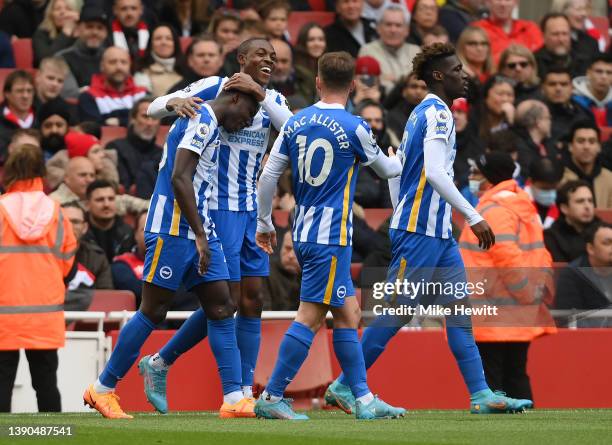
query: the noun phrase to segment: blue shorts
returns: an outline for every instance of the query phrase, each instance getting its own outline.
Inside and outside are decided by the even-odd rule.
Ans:
[[[356,296],[350,273],[352,247],[336,246],[311,243],[294,242],[294,248],[297,258],[302,270],[302,280],[300,294],[300,300],[306,302],[321,303],[336,307],[343,306],[345,297]]]
[[[215,231],[222,243],[230,278],[232,282],[240,281],[242,277],[254,276],[269,277],[269,257],[263,250],[256,245],[255,237],[257,225],[257,211],[241,211],[209,210],[209,213],[215,224]]]
[[[228,272],[221,243],[218,239],[209,240],[210,260],[207,272],[203,276],[198,273],[199,256],[193,240],[170,235],[145,232],[145,242],[146,250],[143,274],[143,281],[171,290],[176,290],[183,284],[188,290],[202,283],[229,279]]]
[[[457,244],[454,238],[443,239],[401,230],[389,229],[392,249],[392,258],[387,277],[388,282],[402,281],[406,280],[415,283],[433,283],[425,293],[418,293],[411,298],[404,296],[399,303],[417,305],[415,303],[444,305],[468,296],[465,291],[466,275],[464,264]]]

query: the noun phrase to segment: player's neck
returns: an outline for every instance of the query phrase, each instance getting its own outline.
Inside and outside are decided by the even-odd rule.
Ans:
[[[340,104],[344,106],[346,106],[347,100],[348,102],[348,95],[344,94],[332,93],[327,93],[321,92],[321,102],[328,104]]]
[[[434,87],[429,90],[429,93],[433,94],[439,97],[449,108],[452,106],[453,100],[448,98],[446,94],[444,92],[442,88],[438,88],[440,89]]]

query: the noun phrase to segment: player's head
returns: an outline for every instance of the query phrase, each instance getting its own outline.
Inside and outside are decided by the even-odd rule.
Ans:
[[[450,101],[460,97],[466,97],[468,85],[468,75],[463,70],[462,64],[458,58],[454,47],[450,44],[437,43],[430,46],[424,47],[420,53],[416,56],[413,62],[413,71],[419,79],[423,80],[427,85],[429,90],[445,95]]]
[[[323,54],[318,61],[318,73],[316,79],[316,86],[323,96],[327,93],[348,95],[354,88],[355,60],[348,52],[341,51],[339,52],[331,52]]]
[[[221,107],[214,109],[218,114],[219,124],[228,132],[234,132],[251,125],[253,118],[259,109],[259,105],[256,99],[251,95],[235,90],[221,92],[215,101]]]
[[[263,37],[257,37],[248,39],[241,43],[237,49],[237,56],[242,72],[250,75],[254,81],[263,86],[267,85],[275,68],[276,62],[276,53],[273,47],[267,38]]]

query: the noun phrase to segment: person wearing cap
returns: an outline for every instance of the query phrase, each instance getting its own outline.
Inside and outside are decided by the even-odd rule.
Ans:
[[[472,292],[471,300],[475,309],[483,303],[495,304],[499,315],[484,320],[474,317],[474,334],[482,359],[487,382],[492,390],[504,391],[509,397],[533,400],[529,379],[526,369],[528,348],[532,340],[542,335],[555,332],[553,323],[544,304],[551,304],[554,293],[551,269],[553,260],[544,245],[543,230],[537,211],[530,197],[512,177],[516,167],[511,155],[501,152],[492,152],[480,156],[476,161],[470,179],[478,181],[480,199],[476,210],[487,219],[496,236],[496,243],[487,252],[479,248],[477,239],[469,228],[464,230],[459,240],[461,255],[468,271],[469,283],[483,282],[484,292]]]
[[[383,94],[380,84],[380,77],[381,71],[380,66],[377,60],[370,56],[363,56],[356,59],[355,70],[355,88],[349,103],[349,108],[351,104],[355,107],[364,100],[370,100],[380,104]]]
[[[361,47],[359,51],[359,56],[370,56],[376,59],[380,65],[381,75],[381,84],[387,93],[390,92],[400,77],[409,74],[412,70],[412,61],[420,50],[417,45],[406,43],[406,39],[409,33],[409,26],[410,14],[406,15],[405,9],[398,5],[392,4],[386,8],[377,23],[377,30],[380,37]]]
[[[357,57],[360,47],[372,41],[378,37],[375,22],[366,18],[362,18],[362,14],[364,6],[364,0],[338,0],[335,2],[336,14],[335,22],[324,28],[327,45],[327,52],[346,51],[350,53],[353,57]]]
[[[46,161],[59,151],[65,148],[64,138],[69,129],[70,116],[70,107],[65,101],[58,97],[43,104],[38,111],[36,118],[35,127],[39,128],[41,133],[41,145]]]
[[[72,46],[57,53],[56,56],[63,58],[67,63],[70,69],[70,73],[65,80],[62,97],[67,98],[77,98],[80,88],[89,85],[91,76],[100,71],[100,64],[104,50],[107,45],[108,31],[108,16],[102,7],[95,2],[87,2],[82,8],[77,29],[78,39]]]

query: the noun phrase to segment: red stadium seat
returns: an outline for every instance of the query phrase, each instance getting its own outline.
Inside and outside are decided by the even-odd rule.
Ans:
[[[136,297],[131,291],[121,290],[95,290],[92,301],[87,311],[97,312],[126,311],[136,311]],[[97,322],[91,322],[82,321],[71,324],[67,330],[87,331],[96,330]],[[118,329],[119,325],[117,322],[104,323],[104,330],[107,332],[113,329]]]
[[[606,142],[609,140],[612,135],[612,127],[600,127],[601,134],[601,138],[602,142]]]
[[[595,215],[601,219],[603,221],[608,223],[612,223],[612,209],[603,209],[599,208],[601,209],[595,209]]]
[[[3,95],[2,93],[6,77],[16,69],[10,68],[0,68],[0,102],[4,100]],[[36,75],[37,70],[32,68],[27,68],[26,71],[30,73],[33,77]]]
[[[101,126],[101,144],[104,146],[113,140],[122,138],[126,137],[127,133],[127,128],[118,126]]]
[[[390,217],[392,213],[392,209],[364,209],[365,215],[365,220],[368,225],[374,230],[378,230],[381,225]]]
[[[188,47],[192,41],[192,37],[190,36],[182,36],[184,37],[180,37],[180,44],[182,52],[185,53]]]
[[[321,26],[324,27],[334,22],[335,18],[335,12],[319,11],[298,11],[290,13],[288,24],[288,31],[290,36],[291,44],[295,44],[300,30],[305,24],[312,22],[316,23]]]
[[[326,1],[324,0],[308,0],[308,3],[312,11],[326,11]]]
[[[289,224],[289,212],[284,210],[274,210],[272,216],[274,224],[278,227],[285,228],[287,228]]]
[[[12,40],[12,45],[16,67],[16,68],[21,69],[33,69],[33,57],[32,40],[29,38],[20,38]]]
[[[167,135],[169,131],[170,126],[160,126],[157,133],[156,138],[156,143],[160,146],[164,147],[163,146],[165,143]]]

